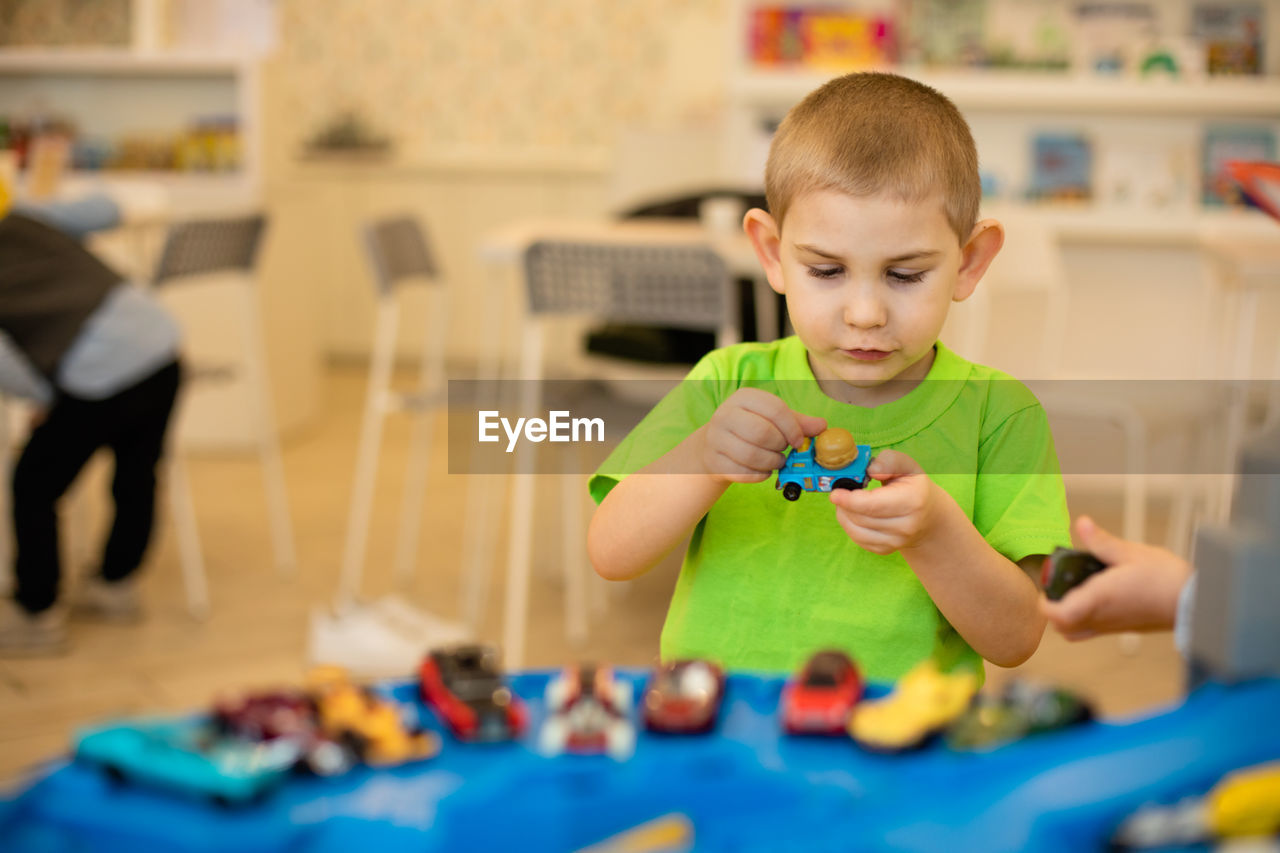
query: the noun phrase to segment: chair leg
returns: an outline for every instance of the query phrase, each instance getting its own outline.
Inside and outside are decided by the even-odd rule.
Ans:
[[[379,306],[374,345],[356,460],[338,592],[339,601],[351,601],[359,592],[372,509],[380,447],[385,399],[389,388],[398,313],[393,297],[384,297]]]
[[[459,607],[465,624],[475,636],[479,634],[490,589],[497,530],[505,513],[506,489],[490,487],[490,482],[501,482],[505,488],[507,482],[474,475],[468,478],[468,500],[465,521],[463,564],[465,576],[461,586]],[[496,409],[499,400],[498,381],[502,373],[503,350],[500,345],[485,347],[478,366],[478,409]],[[499,333],[496,340],[506,340],[506,331],[510,326],[506,316],[510,311],[507,299],[498,310]],[[486,498],[494,502],[486,506]]]
[[[1145,541],[1147,497],[1146,448],[1146,431],[1139,414],[1133,413],[1122,419],[1121,425],[1125,435],[1127,465],[1123,488],[1123,537],[1131,541]]]
[[[529,585],[532,557],[532,537],[534,468],[535,458],[533,449],[526,443],[517,450],[515,481],[512,497],[508,552],[503,641],[506,664],[515,670],[523,666],[529,601]],[[525,329],[522,352],[521,415],[531,417],[541,403],[537,379],[541,373],[542,343],[541,327],[533,320]]]
[[[167,473],[169,498],[172,512],[189,611],[195,619],[205,619],[210,609],[206,575],[192,498],[184,462],[171,446],[168,451]]]
[[[411,579],[416,565],[420,530],[428,476],[430,447],[434,415],[430,410],[435,398],[445,389],[444,346],[448,331],[448,311],[443,288],[432,288],[428,314],[429,322],[424,326],[419,369],[418,398],[412,405],[414,416],[402,503],[394,575],[397,586],[406,587]]]
[[[255,288],[247,285],[244,289],[244,328],[249,351],[247,361],[247,373],[253,400],[255,427],[257,433],[276,561],[282,575],[291,575],[296,567],[296,555],[284,471],[278,438],[271,409],[271,396],[266,371],[266,357]]]
[[[565,588],[564,606],[565,610],[565,634],[571,643],[578,644],[585,642],[588,630],[587,617],[587,585],[589,568],[584,554],[585,544],[585,533],[583,516],[582,479],[567,472],[561,478],[562,486],[563,541],[562,545]]]

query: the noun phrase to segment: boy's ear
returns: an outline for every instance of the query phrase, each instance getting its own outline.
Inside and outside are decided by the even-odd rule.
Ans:
[[[772,289],[781,294],[785,293],[780,258],[780,231],[774,218],[767,212],[758,208],[752,208],[745,213],[743,227],[750,241]]]
[[[998,221],[993,219],[985,219],[976,223],[967,241],[962,248],[961,262],[952,301],[960,302],[970,297],[976,289],[978,283],[1002,247],[1004,240],[1004,228]]]

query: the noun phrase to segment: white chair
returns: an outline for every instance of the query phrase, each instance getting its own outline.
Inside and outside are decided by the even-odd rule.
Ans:
[[[236,364],[185,363],[184,392],[189,394],[194,384],[234,380],[242,367],[247,387],[254,434],[263,469],[274,554],[282,575],[293,571],[296,560],[283,466],[274,423],[254,266],[265,227],[265,217],[256,215],[185,222],[173,225],[168,230],[153,281],[157,288],[173,288],[210,274],[226,275],[235,286],[241,306],[241,337],[244,347],[243,358]],[[181,454],[172,445],[167,452],[170,499],[176,528],[189,608],[196,618],[206,616],[209,606],[207,583],[191,492]]]
[[[581,243],[542,241],[530,245],[524,255],[524,276],[528,310],[522,332],[520,370],[520,413],[537,412],[541,404],[539,381],[543,376],[544,321],[557,316],[586,315],[601,319],[716,331],[720,346],[737,341],[737,317],[733,283],[724,261],[710,247],[693,245]],[[508,544],[503,644],[506,663],[513,668],[523,665],[532,553],[534,453],[521,449],[517,453]],[[566,634],[577,642],[586,634],[586,583],[588,570],[585,550],[584,483],[581,476],[563,476],[565,610]],[[486,588],[488,568],[486,560],[469,566],[468,582]]]
[[[1010,218],[1005,223],[1009,237],[967,306],[957,309],[967,316],[954,343],[961,355],[1004,370],[1029,383],[1052,422],[1085,420],[1110,426],[1122,435],[1122,536],[1144,542],[1147,525],[1151,438],[1173,423],[1197,438],[1216,421],[1221,423],[1221,409],[1215,409],[1211,399],[1187,399],[1183,383],[1152,380],[1114,382],[1094,377],[1073,376],[1063,369],[1070,325],[1070,291],[1062,252],[1050,227],[1033,216]],[[990,318],[994,307],[1017,297],[1026,317],[1027,296],[1041,303],[1037,318],[1038,346],[1007,359],[993,358],[993,338],[998,332]],[[1188,482],[1175,490],[1167,543],[1175,550],[1185,551],[1189,541],[1195,491]]]
[[[352,600],[359,594],[373,504],[384,418],[391,413],[409,411],[413,419],[395,562],[395,579],[399,585],[407,582],[415,566],[427,476],[433,413],[444,402],[445,382],[444,355],[448,329],[447,290],[439,282],[437,266],[417,221],[408,217],[386,219],[365,227],[364,240],[377,291],[377,308],[375,330],[339,587],[339,600]],[[396,393],[390,385],[399,327],[400,295],[404,287],[426,287],[426,324],[423,329],[417,391],[411,394]]]

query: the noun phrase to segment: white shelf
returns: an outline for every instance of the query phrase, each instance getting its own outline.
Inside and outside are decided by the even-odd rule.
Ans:
[[[982,71],[929,71],[905,68],[890,69],[923,82],[951,98],[962,109],[997,111],[1021,111],[1104,114],[1269,117],[1280,117],[1280,79],[1268,77],[1246,78],[1211,78],[1197,81],[1162,78],[1138,79],[1075,75],[1070,73]],[[731,83],[731,96],[743,105],[784,110],[839,73],[749,71]]]
[[[54,75],[106,74],[119,75],[172,75],[176,74],[221,75],[239,74],[252,60],[248,57],[226,54],[158,53],[138,53],[127,50],[39,49],[0,49],[0,74]]]

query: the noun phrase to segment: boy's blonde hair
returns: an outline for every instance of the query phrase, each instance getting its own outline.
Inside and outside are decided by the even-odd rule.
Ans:
[[[903,76],[878,72],[848,74],[825,83],[790,110],[773,137],[765,172],[765,188],[769,209],[780,228],[790,204],[804,192],[831,189],[860,197],[886,192],[908,201],[920,201],[936,193],[942,196],[948,220],[963,246],[977,220],[981,191],[976,147],[967,124],[953,102],[932,88]]]

